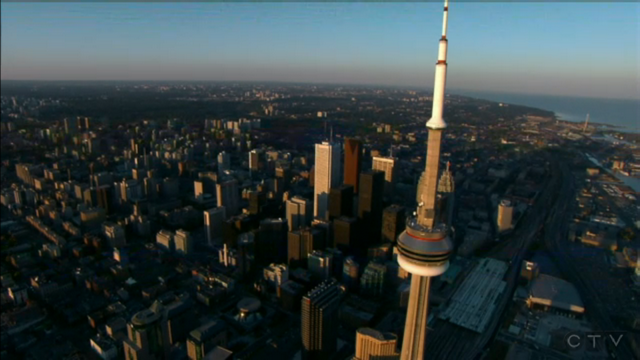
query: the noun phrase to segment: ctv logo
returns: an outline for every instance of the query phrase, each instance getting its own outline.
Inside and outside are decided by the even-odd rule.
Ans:
[[[589,351],[599,351],[618,347],[627,333],[621,332],[587,332],[583,333],[577,332],[573,332],[566,335],[565,338],[565,342],[569,347],[571,349],[577,349],[583,347]]]

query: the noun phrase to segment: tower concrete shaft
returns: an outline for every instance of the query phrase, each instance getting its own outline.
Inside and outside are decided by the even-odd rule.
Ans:
[[[405,360],[424,359],[424,351],[427,328],[428,310],[428,299],[430,287],[430,277],[416,275],[412,275],[409,300],[403,338],[403,342],[401,354],[401,360]]]

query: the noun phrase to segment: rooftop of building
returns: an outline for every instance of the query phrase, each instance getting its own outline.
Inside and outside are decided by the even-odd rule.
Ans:
[[[577,290],[574,285],[564,280],[545,274],[540,274],[533,282],[529,292],[531,301],[542,304],[562,309],[581,313],[585,311],[583,303]]]
[[[214,336],[222,331],[226,329],[227,324],[221,320],[213,320],[197,328],[189,333],[190,337],[198,341],[202,342]]]
[[[381,341],[393,341],[397,340],[397,336],[395,334],[387,332],[381,332],[377,330],[370,328],[358,328],[357,333],[374,338],[375,339]]]

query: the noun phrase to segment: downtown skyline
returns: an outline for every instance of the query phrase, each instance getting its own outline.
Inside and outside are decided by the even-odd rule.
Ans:
[[[423,42],[424,35],[438,29],[437,2],[380,4],[362,3],[182,4],[90,4],[2,3],[2,80],[95,80],[266,81],[391,85],[429,88],[434,79],[430,66],[436,53]],[[548,3],[455,3],[456,15],[451,18],[452,34],[461,40],[450,48],[453,70],[447,85],[452,91],[469,90],[609,98],[638,98],[638,34],[635,19],[640,8],[638,4]]]

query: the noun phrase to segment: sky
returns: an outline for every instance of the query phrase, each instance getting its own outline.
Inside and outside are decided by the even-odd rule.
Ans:
[[[179,80],[280,81],[392,85],[431,88],[442,21],[442,2],[351,3],[126,3],[13,3],[1,2],[1,80]],[[449,7],[448,89],[612,98],[640,98],[640,3],[452,2]]]

